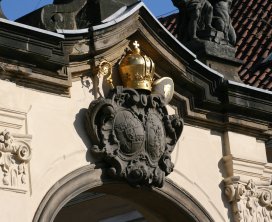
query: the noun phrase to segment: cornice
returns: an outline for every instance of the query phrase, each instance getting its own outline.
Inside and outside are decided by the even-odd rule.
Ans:
[[[122,55],[122,50],[129,47],[127,42],[123,42],[128,39],[136,39],[140,41],[146,54],[153,59],[156,65],[157,75],[161,77],[168,76],[175,80],[176,104],[181,103],[187,107],[180,110],[183,114],[186,123],[202,126],[218,130],[223,132],[229,130],[253,136],[266,140],[272,136],[271,127],[272,112],[271,108],[272,95],[260,90],[240,85],[230,81],[226,80],[222,74],[208,67],[198,60],[195,55],[173,37],[151,14],[142,3],[136,6],[128,12],[123,14],[120,18],[106,24],[93,27],[91,29],[93,45],[94,61],[98,60],[105,57],[115,63]],[[117,49],[116,48],[119,44],[123,46]],[[116,53],[114,57],[113,47]],[[109,54],[113,56],[107,57]]]
[[[11,79],[11,77],[20,84],[28,87],[32,87],[62,95],[69,95],[69,89],[72,79],[81,76],[94,74],[95,67],[104,59],[112,63],[115,68],[132,40],[138,40],[143,47],[143,53],[152,58],[156,65],[156,77],[163,77],[168,76],[175,80],[176,103],[179,108],[182,103],[185,107],[180,110],[187,124],[193,124],[222,131],[229,130],[255,136],[261,139],[267,139],[271,137],[272,102],[272,94],[268,92],[226,80],[223,75],[205,65],[197,59],[196,55],[189,50],[168,32],[150,12],[142,2],[125,10],[112,20],[83,30],[59,30],[62,34],[53,34],[47,31],[42,31],[9,22],[0,27],[0,45],[2,56],[9,57],[16,56],[7,61],[3,60],[1,74],[2,78]],[[27,27],[31,31],[31,35],[24,32]],[[32,46],[33,51],[26,47]],[[28,62],[24,63],[24,57]],[[7,69],[4,67],[9,64]]]

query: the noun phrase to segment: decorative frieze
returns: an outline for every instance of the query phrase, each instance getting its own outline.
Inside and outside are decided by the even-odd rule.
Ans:
[[[227,195],[228,200],[231,204],[234,222],[268,222],[272,221],[272,186],[257,186],[253,180],[249,180],[246,184],[240,182],[239,177],[234,177],[230,179],[225,179],[226,186],[225,191],[226,197]]]
[[[29,188],[29,174],[28,163],[31,158],[31,149],[29,143],[25,140],[21,138],[16,139],[12,136],[10,132],[5,130],[0,133],[0,188],[4,189],[13,190],[19,192],[26,192]]]

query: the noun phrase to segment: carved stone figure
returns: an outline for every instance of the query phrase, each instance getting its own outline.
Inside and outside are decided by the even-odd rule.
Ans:
[[[213,8],[209,1],[207,0],[172,0],[174,5],[180,9],[181,19],[180,19],[182,30],[186,30],[184,36],[180,35],[182,39],[188,41],[198,38],[197,33],[197,31],[203,30],[207,30],[212,29],[211,23],[212,23]]]
[[[71,30],[87,28],[93,25],[100,24],[104,20],[116,12],[122,7],[129,6],[139,1],[137,0],[117,0],[113,1],[105,0],[54,0],[53,4],[47,5],[27,15],[20,18],[16,21],[21,23],[33,26],[52,31],[56,31],[58,29],[73,29]]]
[[[233,45],[235,45],[236,41],[236,36],[235,31],[232,25],[232,22],[230,16],[230,10],[232,2],[232,0],[214,0],[213,7],[213,19],[212,24],[215,29],[224,33],[224,37],[226,41]]]
[[[0,18],[6,18],[6,17],[3,12],[2,9],[1,5],[2,1],[1,3],[2,0],[0,0]]]
[[[232,0],[172,0],[173,4],[179,9],[178,34],[179,40],[184,43],[199,39],[201,40],[212,41],[217,43],[226,45],[228,44],[235,45],[236,39],[236,35],[233,27],[231,23],[230,11]]]

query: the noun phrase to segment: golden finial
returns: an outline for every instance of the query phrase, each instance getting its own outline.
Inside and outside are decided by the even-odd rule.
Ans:
[[[138,41],[134,41],[133,45],[134,47],[134,52],[138,54],[140,54],[140,47],[139,49],[140,43],[139,45]]]

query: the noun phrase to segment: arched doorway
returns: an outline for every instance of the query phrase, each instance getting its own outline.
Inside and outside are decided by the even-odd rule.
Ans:
[[[91,166],[87,166],[73,172],[62,179],[51,188],[41,203],[32,222],[68,222],[72,221],[81,222],[110,222],[122,218],[126,221],[173,222],[179,221],[190,222],[194,222],[199,221],[204,222],[213,221],[204,208],[193,198],[183,190],[179,188],[169,180],[165,183],[164,187],[160,189],[146,188],[137,189],[131,187],[125,183],[119,181],[115,181],[107,177],[104,168],[95,168]]]

